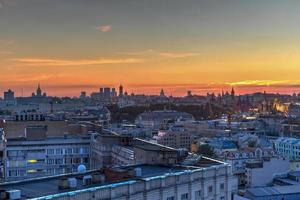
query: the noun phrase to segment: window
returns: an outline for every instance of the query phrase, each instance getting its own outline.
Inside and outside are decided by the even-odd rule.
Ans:
[[[67,150],[67,154],[72,154],[72,148],[68,148]]]
[[[224,183],[221,183],[220,186],[220,190],[223,191],[224,191],[225,185],[224,187]]]
[[[59,164],[59,165],[63,164],[63,159],[55,159],[55,164]]]
[[[83,148],[82,149],[82,153],[84,154],[88,154],[89,152],[89,148],[85,147]]]
[[[54,164],[54,159],[47,159],[47,164],[51,165]]]
[[[56,149],[56,155],[60,155],[63,154],[63,149]]]
[[[167,197],[167,200],[175,200],[175,197],[173,196],[169,197]]]
[[[9,177],[15,177],[19,176],[19,174],[17,170],[9,170]]]
[[[208,188],[208,193],[212,193],[213,191],[213,186],[211,184]]]
[[[219,198],[221,199],[219,200],[225,200],[225,197],[223,196]]]
[[[181,195],[181,200],[188,200],[188,193],[185,193]]]
[[[197,190],[199,191],[195,191],[195,199],[200,199],[201,197],[201,190]]]
[[[53,155],[54,153],[54,149],[47,149],[47,154],[49,155]]]

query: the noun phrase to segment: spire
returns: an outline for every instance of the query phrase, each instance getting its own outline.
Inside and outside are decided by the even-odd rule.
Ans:
[[[42,96],[42,91],[40,85],[40,83],[38,83],[38,85],[36,93],[37,96]]]
[[[231,94],[234,98],[235,95],[235,92],[233,87],[232,86]]]

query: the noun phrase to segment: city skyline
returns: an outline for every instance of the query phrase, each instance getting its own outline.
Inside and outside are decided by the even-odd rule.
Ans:
[[[167,95],[181,96],[186,94],[186,90],[192,90],[194,94],[217,93],[235,87],[238,94],[268,91],[267,92],[292,94],[300,92],[300,62],[298,58],[300,40],[298,36],[300,32],[298,24],[300,2],[294,1],[250,1],[199,1],[191,0],[184,2],[178,1],[141,1],[133,0],[120,3],[116,1],[94,1],[84,2],[80,0],[51,1],[43,0],[0,0],[0,68],[1,72],[0,87],[1,92],[11,87],[19,97],[22,93],[29,96],[39,81],[51,96],[77,96],[81,90],[92,92],[103,86],[118,86],[121,82],[127,88],[127,92],[157,94],[163,87]]]

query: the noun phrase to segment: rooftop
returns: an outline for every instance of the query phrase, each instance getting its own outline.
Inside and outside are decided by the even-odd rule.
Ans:
[[[187,173],[193,170],[200,169],[199,167],[177,166],[144,165],[136,165],[132,166],[116,167],[109,169],[108,175],[104,170],[96,170],[88,171],[84,173],[77,173],[60,175],[38,178],[27,180],[17,181],[5,183],[0,184],[0,188],[8,191],[11,190],[21,190],[21,199],[30,199],[34,198],[43,197],[42,199],[51,198],[57,196],[66,195],[71,192],[75,192],[93,190],[97,189],[115,187],[121,184],[127,184],[142,180],[149,180],[155,178],[159,178],[165,176],[176,174]],[[94,175],[99,174],[105,176],[105,181],[101,183],[89,185],[83,185],[83,176],[90,175]],[[63,178],[77,178],[77,184],[76,188],[72,189],[59,189],[59,181]],[[140,168],[141,172],[141,176],[135,176],[135,169]],[[114,180],[115,176],[119,179]]]
[[[300,185],[293,185],[289,186],[281,186],[267,187],[251,188],[247,190],[247,194],[248,192],[251,196],[260,197],[269,196],[280,195],[293,194],[300,193]]]

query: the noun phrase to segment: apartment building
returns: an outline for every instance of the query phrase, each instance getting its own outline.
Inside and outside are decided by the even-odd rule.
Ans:
[[[54,175],[68,173],[77,172],[78,165],[84,165],[88,170],[90,167],[90,136],[88,135],[83,136],[69,135],[47,137],[45,133],[46,127],[36,126],[34,127],[27,127],[26,137],[11,139],[7,139],[5,151],[4,174],[4,180],[9,181],[27,179],[37,177]]]
[[[158,165],[154,163],[151,165],[147,164],[126,166],[118,167],[104,168],[83,173],[66,174],[61,176],[55,176],[39,179],[33,179],[29,181],[19,181],[18,184],[12,183],[4,183],[0,185],[3,190],[0,194],[3,195],[12,191],[17,191],[20,195],[21,199],[33,199],[44,200],[48,199],[63,200],[67,199],[78,200],[87,200],[96,199],[103,200],[107,199],[116,200],[136,199],[141,200],[150,200],[154,199],[165,200],[230,200],[233,192],[237,190],[237,182],[235,177],[231,173],[229,165],[225,163],[211,159],[202,157],[198,157],[195,159],[191,159],[187,162],[188,166],[184,164],[174,165]],[[30,192],[34,187],[40,193]]]

